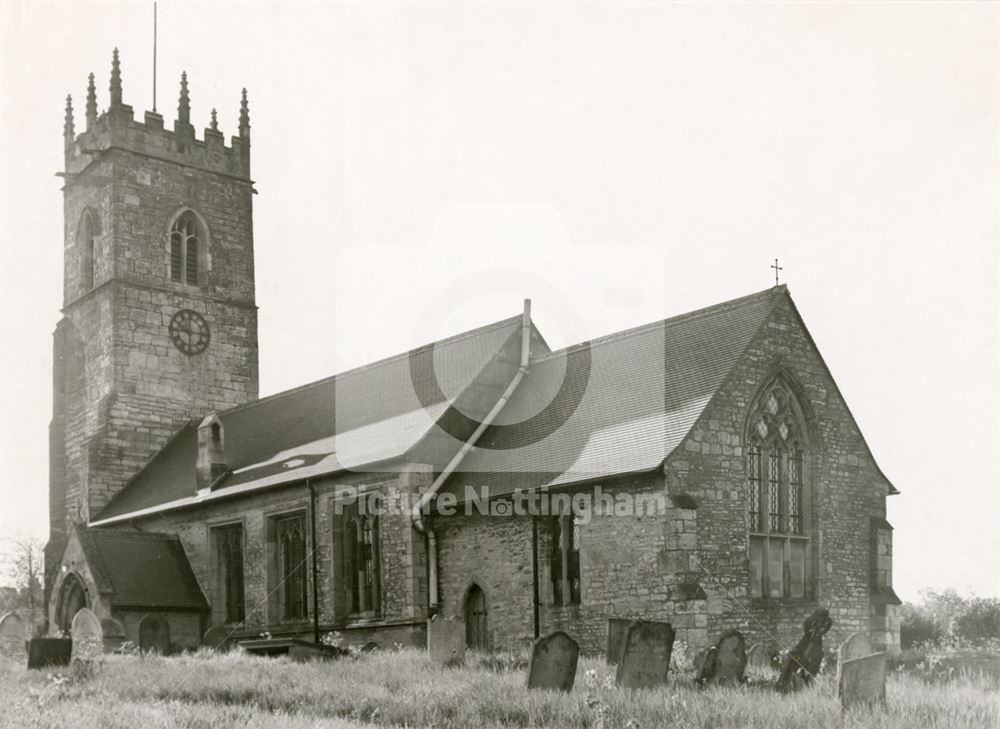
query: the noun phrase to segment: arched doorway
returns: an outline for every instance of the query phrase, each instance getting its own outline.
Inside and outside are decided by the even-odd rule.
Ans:
[[[487,612],[485,594],[478,585],[473,584],[467,592],[463,610],[466,629],[466,646],[471,650],[488,651]]]
[[[86,588],[79,576],[74,573],[69,573],[64,579],[61,586],[57,605],[56,618],[58,629],[68,636],[70,632],[73,618],[79,610],[85,607],[89,607]]]

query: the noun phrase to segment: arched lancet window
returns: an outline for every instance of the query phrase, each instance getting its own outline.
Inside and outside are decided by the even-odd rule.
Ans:
[[[204,230],[197,217],[192,211],[188,210],[178,216],[171,227],[170,236],[170,274],[172,280],[190,285],[198,285],[201,250],[206,243]]]
[[[87,208],[82,215],[78,229],[77,238],[79,248],[80,280],[81,292],[85,293],[93,288],[95,279],[94,274],[96,251],[96,238],[99,232],[98,219],[93,210]]]
[[[806,469],[809,447],[803,410],[787,380],[780,375],[765,386],[753,403],[747,425],[747,462],[750,577],[749,593],[751,598],[807,598],[810,591],[810,521],[808,517],[811,502],[806,484]]]

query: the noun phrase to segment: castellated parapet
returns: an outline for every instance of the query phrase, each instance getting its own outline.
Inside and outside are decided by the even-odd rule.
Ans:
[[[67,109],[66,127],[65,168],[68,180],[85,170],[99,155],[113,149],[119,149],[244,180],[250,182],[250,127],[246,88],[242,91],[239,134],[231,137],[229,147],[225,143],[225,135],[219,131],[215,122],[204,129],[203,139],[197,139],[191,122],[186,73],[182,75],[180,100],[177,119],[172,130],[165,128],[163,114],[146,110],[143,121],[135,121],[133,107],[123,102],[120,67],[116,48],[112,68],[110,105],[104,113],[97,115],[93,73],[90,77],[86,126],[80,134],[75,135],[71,105]]]

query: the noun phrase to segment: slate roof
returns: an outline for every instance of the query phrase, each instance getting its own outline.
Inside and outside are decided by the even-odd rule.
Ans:
[[[215,490],[219,495],[288,482],[350,468],[357,468],[397,458],[428,441],[440,420],[453,409],[481,373],[493,364],[508,371],[495,374],[509,382],[518,364],[522,317],[516,316],[313,383],[261,399],[219,414],[224,427],[225,449],[230,473]],[[150,508],[191,500],[196,493],[197,420],[186,425],[96,517],[95,522]],[[482,416],[500,395],[498,390],[491,401],[463,404],[463,411]],[[543,354],[550,350],[534,329],[532,347]]]
[[[782,286],[557,351],[537,360],[494,426],[488,429],[443,489],[463,500],[466,487],[487,488],[490,496],[507,493],[517,488],[552,486],[657,468],[683,439],[777,303],[786,293]],[[540,404],[552,403],[540,411]]]
[[[77,526],[76,531],[85,555],[100,590],[112,592],[111,602],[114,608],[148,608],[182,610],[207,610],[209,605],[194,575],[180,540],[176,535],[109,529],[94,529]]]

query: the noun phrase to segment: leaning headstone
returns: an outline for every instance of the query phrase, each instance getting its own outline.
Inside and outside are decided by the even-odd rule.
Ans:
[[[747,660],[744,635],[736,630],[729,630],[722,635],[716,645],[716,669],[711,681],[715,685],[738,684],[743,683]]]
[[[104,641],[103,632],[100,621],[92,611],[87,608],[81,608],[73,617],[71,625],[72,647],[72,659],[82,661],[93,661],[100,657],[104,649]]]
[[[139,648],[145,652],[155,652],[165,656],[169,651],[169,625],[161,615],[147,614],[138,623],[139,641]]]
[[[803,622],[803,636],[789,654],[783,665],[778,681],[778,688],[783,691],[796,689],[803,685],[808,685],[818,673],[823,657],[823,648],[822,637],[831,629],[833,622],[828,611],[823,608],[818,608]]]
[[[716,646],[711,646],[697,653],[694,661],[695,679],[695,683],[700,686],[706,685],[716,672],[717,664],[717,650]]]
[[[549,689],[571,691],[574,685],[579,653],[579,647],[576,641],[560,630],[534,640],[528,671],[527,684],[528,689]]]
[[[626,629],[633,621],[632,619],[618,618],[609,618],[607,628],[607,648],[606,661],[610,664],[617,664],[620,660],[621,649]]]
[[[839,646],[838,651],[838,662],[841,662],[872,655],[876,652],[873,646],[869,634],[858,632],[850,635],[846,641]]]
[[[70,664],[72,649],[72,638],[31,638],[28,645],[28,669],[38,669],[53,666],[66,666]]]
[[[646,621],[636,621],[631,623],[626,631],[619,665],[616,676],[616,685],[625,688],[653,688],[666,684],[674,638],[674,631],[669,623]]]
[[[23,656],[25,651],[25,644],[27,636],[24,623],[19,616],[13,613],[9,613],[0,618],[0,655],[13,656]]]
[[[100,624],[103,634],[104,652],[109,653],[117,652],[121,649],[126,641],[126,634],[122,623],[112,618],[102,619]]]
[[[436,615],[427,622],[427,650],[431,661],[439,665],[456,665],[464,662],[466,643],[465,625],[464,621],[453,618],[444,619]]]
[[[886,688],[886,653],[876,653],[867,656],[846,660],[840,663],[838,667],[839,678],[838,691],[842,707],[846,709],[857,704],[884,704]]]

